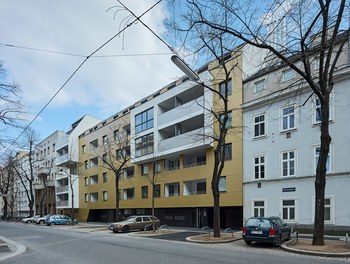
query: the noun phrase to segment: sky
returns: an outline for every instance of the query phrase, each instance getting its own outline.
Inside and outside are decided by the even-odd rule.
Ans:
[[[64,84],[85,58],[120,31],[128,20],[129,13],[119,8],[116,0],[62,0],[58,1],[36,0],[0,0],[0,59],[7,71],[7,78],[20,84],[22,101],[27,107],[29,122],[35,116]],[[183,75],[170,60],[171,54],[170,49],[141,24],[137,23],[127,28],[121,36],[114,39],[96,53],[94,57],[89,58],[34,122],[31,127],[40,133],[42,139],[57,130],[66,131],[71,124],[86,114],[104,120],[177,79]],[[160,36],[164,37],[167,31],[162,22],[169,15],[164,0],[143,17],[142,21]],[[151,0],[121,0],[136,15],[142,14],[157,1]]]

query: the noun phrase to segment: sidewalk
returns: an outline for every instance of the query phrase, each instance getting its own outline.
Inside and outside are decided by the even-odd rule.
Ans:
[[[11,258],[20,254],[26,251],[26,248],[22,245],[15,242],[9,239],[0,236],[0,262],[6,259]]]

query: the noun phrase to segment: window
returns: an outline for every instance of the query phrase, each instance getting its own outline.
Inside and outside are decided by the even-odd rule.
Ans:
[[[206,181],[200,181],[196,182],[196,193],[194,194],[206,194]]]
[[[225,97],[226,87],[226,81],[224,81],[219,84],[219,91],[222,96]],[[227,96],[230,96],[232,93],[232,82],[230,78],[227,82]]]
[[[156,172],[154,173],[160,173],[161,171],[161,165],[160,161],[155,161],[154,165],[155,167],[154,171]]]
[[[254,93],[257,93],[263,91],[265,88],[265,79],[264,79],[262,80],[261,80],[257,82],[254,83]]]
[[[107,175],[107,174],[105,171],[103,174],[103,183],[107,183],[107,178],[108,180]]]
[[[285,82],[291,80],[295,77],[295,71],[292,69],[287,69],[289,70],[284,70],[282,73],[282,82]]]
[[[226,192],[226,176],[221,176],[219,180],[219,192]]]
[[[282,165],[282,176],[294,176],[296,175],[295,171],[296,167],[296,151],[294,150],[290,150],[292,151],[286,151],[281,153]]]
[[[91,203],[96,202],[98,202],[98,193],[96,192],[94,193],[90,193],[90,201]]]
[[[88,203],[89,199],[88,201],[88,193],[86,193],[84,194],[85,202],[86,203]]]
[[[144,199],[148,198],[148,186],[142,186],[141,188],[142,198]]]
[[[334,215],[335,215],[334,211],[335,207],[334,202],[334,196],[326,196],[324,200],[324,220],[325,224],[333,224],[334,222]],[[313,197],[313,202],[312,206],[313,214],[313,218],[314,220],[315,212],[315,197]]]
[[[103,201],[107,201],[108,195],[107,191],[103,191]]]
[[[293,199],[290,199],[286,200],[282,200],[282,219],[286,221],[295,221],[296,219],[296,201]]]
[[[103,154],[102,157],[102,161],[105,163],[107,160],[107,154]]]
[[[254,117],[254,137],[258,137],[265,136],[265,114],[263,114]]]
[[[130,136],[130,125],[130,124],[123,127],[123,131],[126,137]]]
[[[160,184],[156,184],[158,185],[154,185],[154,191],[153,189],[154,195],[154,197],[160,197]]]
[[[115,130],[114,133],[114,140],[117,141],[119,140],[119,130]]]
[[[316,96],[314,96],[314,100],[313,117],[313,124],[317,124],[321,123],[322,119],[322,114],[321,103],[320,99]],[[330,94],[329,103],[329,120],[330,122],[333,118],[333,108],[334,102],[333,97],[334,99],[333,92]]]
[[[102,139],[103,145],[105,145],[109,142],[108,141],[107,135],[104,135]]]
[[[148,164],[142,164],[141,167],[142,171],[142,175],[148,175]]]
[[[282,108],[281,111],[282,112],[281,115],[282,116],[281,121],[282,122],[281,125],[282,131],[286,131],[288,130],[295,129],[296,128],[295,115],[295,111],[294,106],[287,106],[289,107]]]
[[[232,111],[231,111],[227,113],[227,117],[226,126],[227,129],[232,127]],[[221,124],[223,123],[224,118],[224,114],[220,114],[219,118],[220,120],[220,126],[221,128]]]
[[[137,134],[148,129],[153,128],[154,112],[153,108],[151,108],[135,116],[135,134]]]
[[[256,180],[261,179],[265,179],[265,156],[256,156],[258,157],[254,157],[254,177]]]
[[[312,61],[313,68],[315,71],[319,70],[320,64],[320,59],[321,58],[317,57]]]
[[[116,156],[117,160],[123,159],[122,158],[123,156],[122,149],[118,149],[117,151],[116,149]]]
[[[86,145],[83,145],[82,148],[82,153],[85,154],[86,152]]]
[[[135,153],[136,157],[138,157],[153,153],[153,143],[154,145],[153,138],[153,133],[135,139]]]
[[[85,177],[84,181],[85,179],[85,186],[88,186],[88,177]]]
[[[125,169],[124,173],[124,177],[125,179],[132,178],[134,175],[134,167],[132,166],[133,167],[129,167]]]
[[[253,216],[256,217],[264,217],[265,215],[265,201],[253,201]]]
[[[320,151],[320,146],[318,145],[319,146],[314,146],[314,174],[316,174],[317,167],[319,159]],[[332,148],[330,144],[330,147],[327,159],[326,166],[326,173],[330,173],[331,171],[331,154]]]
[[[130,200],[134,199],[134,188],[128,188],[130,189],[125,189],[124,192],[124,196],[125,200]]]
[[[224,149],[225,160],[231,160],[232,158],[232,143],[228,143],[230,144],[225,144]]]

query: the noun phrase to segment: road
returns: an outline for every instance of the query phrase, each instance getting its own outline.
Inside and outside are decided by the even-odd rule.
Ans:
[[[350,259],[332,259],[299,255],[285,252],[273,246],[260,246],[248,247],[241,241],[225,244],[198,244],[187,242],[174,241],[137,236],[130,234],[115,234],[108,231],[89,232],[89,231],[56,226],[51,227],[20,223],[0,222],[0,236],[5,237],[23,245],[27,248],[25,252],[10,259],[5,260],[0,263],[32,264],[45,263],[81,263],[88,264],[92,263],[145,264],[170,264],[174,263],[191,264],[247,263],[272,264],[293,264],[297,263],[310,264],[321,264],[350,263]]]

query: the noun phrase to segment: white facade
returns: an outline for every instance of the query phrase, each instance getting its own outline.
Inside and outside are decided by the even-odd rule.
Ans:
[[[280,69],[249,80],[244,85],[243,121],[244,125],[244,165],[243,193],[244,197],[244,221],[252,216],[262,215],[269,216],[274,215],[279,216],[289,223],[308,226],[313,224],[314,219],[315,175],[317,159],[317,149],[320,143],[320,126],[317,121],[317,100],[308,87],[290,86],[297,78],[295,74],[287,73],[285,69]],[[341,76],[336,79],[332,96],[330,132],[332,140],[329,158],[325,196],[325,222],[326,228],[334,228],[344,226],[350,227],[350,209],[348,202],[350,195],[347,186],[350,186],[350,169],[348,161],[350,154],[350,124],[349,120],[350,106],[349,102],[350,94],[350,74],[350,67],[343,60],[348,56],[344,54],[336,75]],[[263,82],[263,91],[258,87]]]
[[[74,197],[74,209],[79,207],[79,195],[78,165],[79,157],[78,136],[85,131],[90,128],[94,126],[101,121],[91,116],[85,115],[74,123],[71,126],[62,138],[57,142],[56,151],[57,152],[56,165],[59,169],[58,173],[56,177],[56,209],[64,209],[71,208],[72,199],[72,195],[71,184],[72,182]],[[71,164],[75,164],[74,165],[70,167]]]
[[[131,145],[131,155],[133,163],[143,163],[158,157],[167,157],[168,167],[178,166],[178,154],[184,151],[188,152],[192,151],[194,156],[212,144],[212,139],[208,136],[213,130],[211,112],[205,109],[211,109],[213,103],[212,92],[200,85],[188,80],[186,80],[181,83],[167,89],[166,92],[161,92],[151,99],[144,102],[131,110],[130,116],[131,128],[131,137],[135,143]],[[138,142],[144,139],[146,142],[148,134],[152,143],[152,150],[148,155],[146,149],[140,149],[140,146],[145,144]],[[205,81],[208,86],[210,77],[207,70],[200,75],[201,80]],[[151,118],[152,126],[147,128],[147,121],[142,118],[142,112],[146,118]]]

